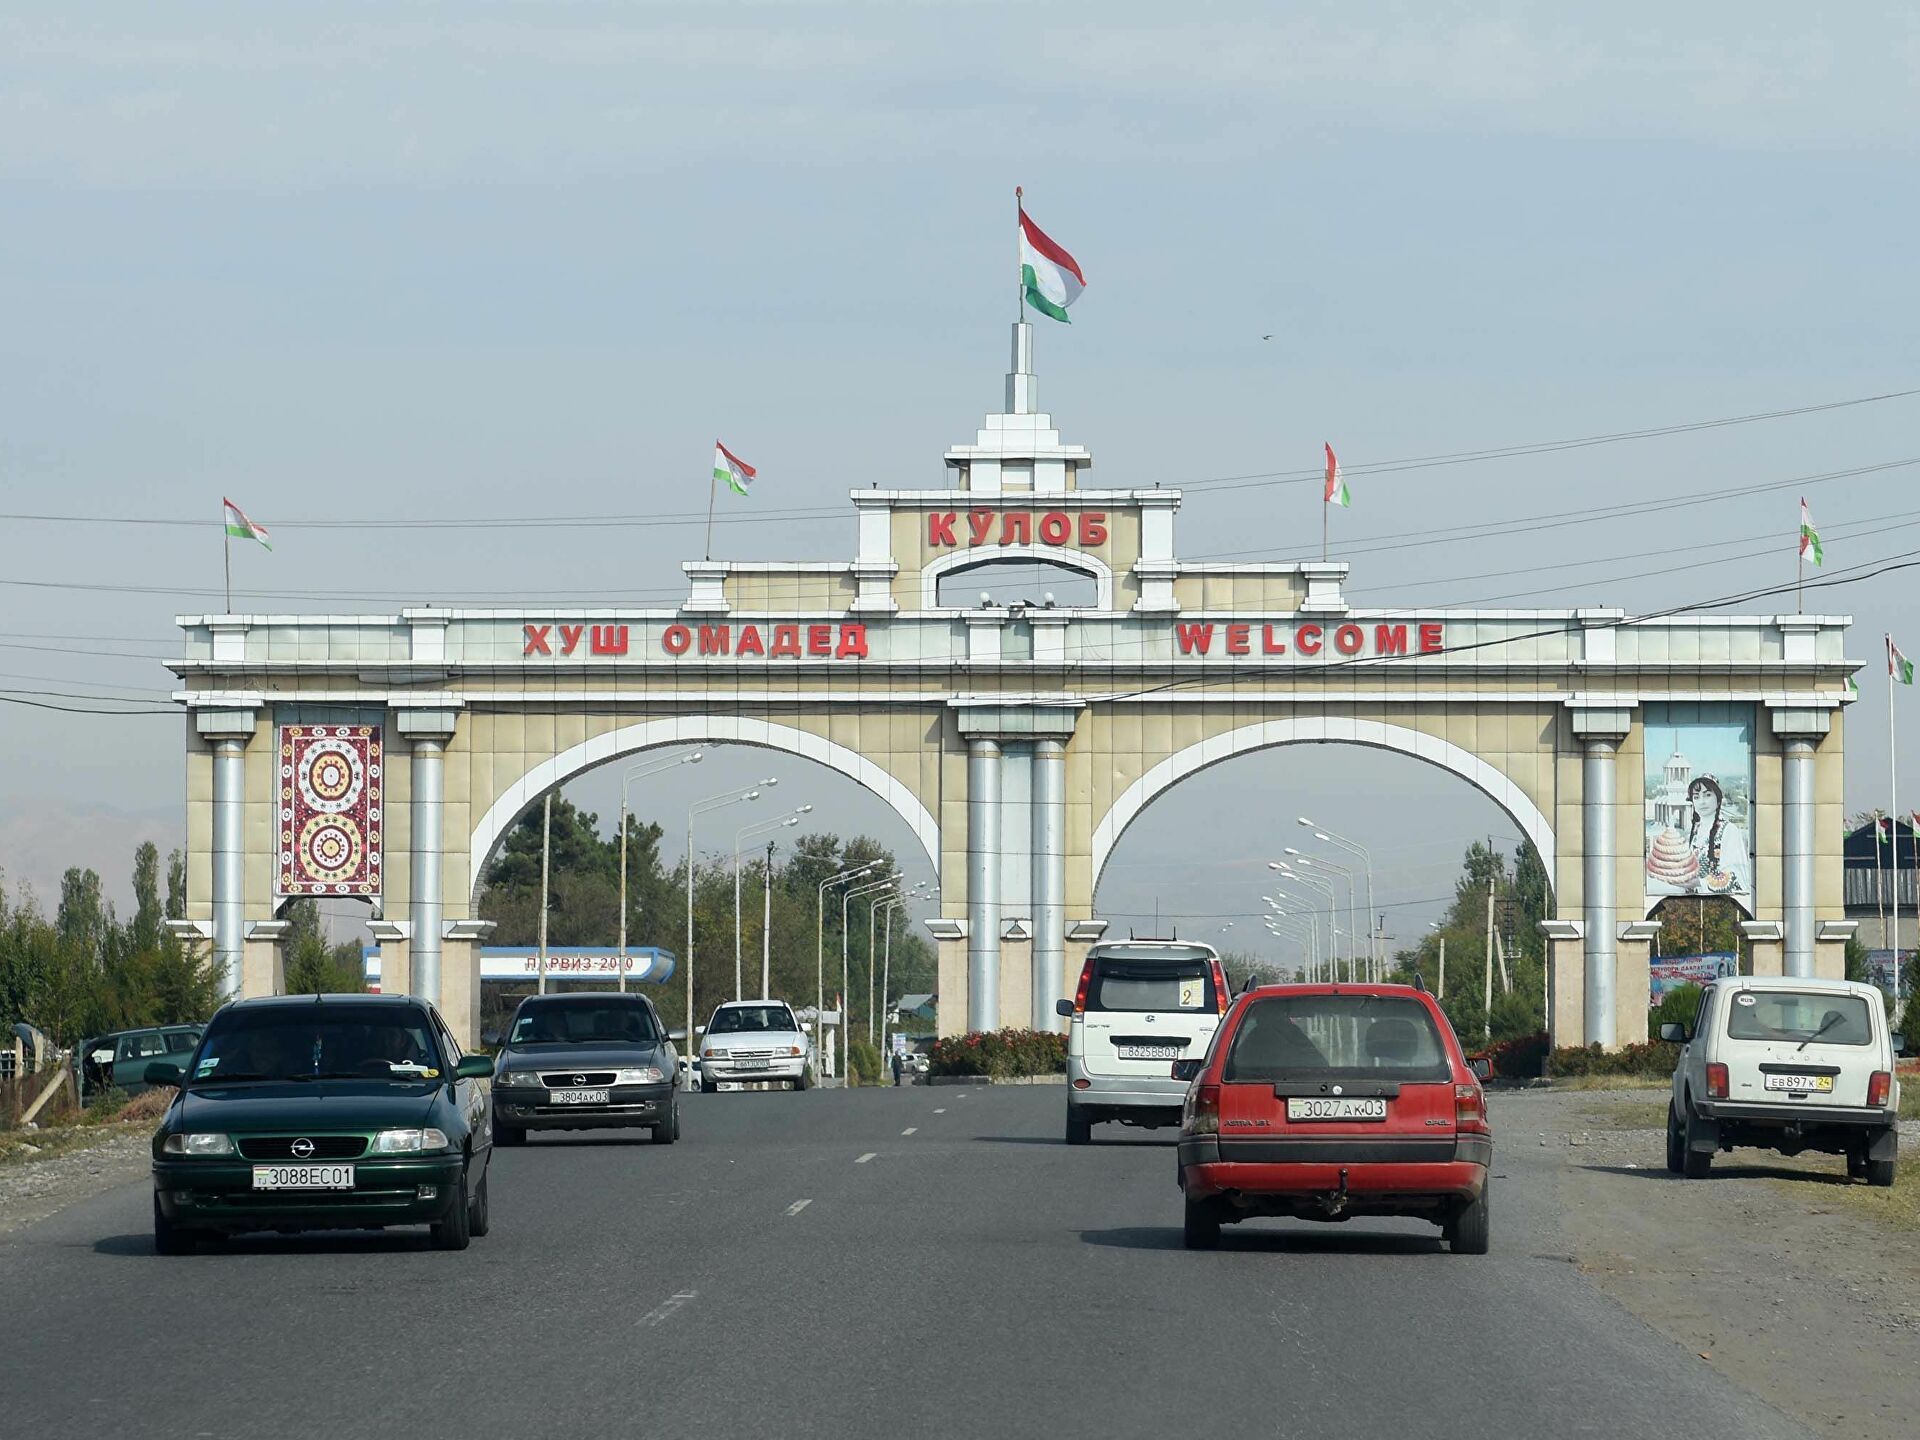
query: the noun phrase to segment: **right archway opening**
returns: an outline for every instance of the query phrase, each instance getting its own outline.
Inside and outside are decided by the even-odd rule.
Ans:
[[[1536,812],[1525,826],[1481,787],[1436,763],[1373,745],[1322,741],[1254,747],[1170,777],[1124,805],[1103,852],[1097,847],[1093,912],[1109,924],[1108,937],[1177,935],[1215,945],[1227,957],[1233,981],[1355,976],[1422,982],[1437,993],[1468,1050],[1503,1041],[1522,1043],[1546,1030],[1546,945],[1537,923],[1555,914],[1548,864],[1525,831],[1545,823]]]

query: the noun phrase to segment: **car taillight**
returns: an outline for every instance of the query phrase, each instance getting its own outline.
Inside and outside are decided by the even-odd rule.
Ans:
[[[1477,1085],[1457,1085],[1454,1088],[1456,1130],[1463,1133],[1485,1134],[1490,1133],[1483,1090]]]
[[[1211,964],[1218,1013],[1224,1015],[1229,1007],[1230,994],[1222,962],[1216,958]]]
[[[1182,1132],[1189,1135],[1219,1134],[1219,1111],[1220,1087],[1216,1084],[1200,1084],[1191,1092],[1183,1118]]]
[[[1706,1066],[1706,1080],[1708,1099],[1724,1099],[1729,1097],[1729,1074],[1727,1064],[1714,1062]]]
[[[1088,959],[1084,964],[1077,986],[1074,1001],[1074,1011],[1076,1015],[1084,1013],[1095,961]]]
[[[1867,1094],[1867,1103],[1869,1107],[1885,1107],[1889,1100],[1892,1081],[1892,1073],[1885,1071],[1876,1071],[1871,1074]]]

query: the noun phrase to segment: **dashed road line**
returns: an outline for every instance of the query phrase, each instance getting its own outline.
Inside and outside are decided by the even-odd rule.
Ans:
[[[932,1112],[937,1115],[947,1113],[945,1107],[937,1108]]]
[[[811,1203],[811,1199],[802,1199],[789,1206],[785,1212],[787,1217],[796,1216]]]
[[[655,1327],[672,1317],[677,1311],[697,1296],[697,1291],[689,1290],[676,1293],[667,1300],[641,1317],[638,1324],[643,1327]]]
[[[877,1152],[867,1152],[857,1157],[854,1163],[859,1164],[864,1164],[876,1158]]]
[[[911,1126],[904,1129],[902,1133],[903,1136],[910,1136],[916,1133],[918,1127],[913,1127]]]

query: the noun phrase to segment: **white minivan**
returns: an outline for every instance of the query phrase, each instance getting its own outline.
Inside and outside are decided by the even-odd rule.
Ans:
[[[1057,1001],[1057,1014],[1070,1019],[1067,1071],[1066,1143],[1088,1144],[1092,1125],[1108,1120],[1149,1128],[1179,1124],[1187,1083],[1172,1078],[1172,1061],[1204,1056],[1231,998],[1219,954],[1210,946],[1192,941],[1131,939],[1097,944],[1090,948],[1073,1000]]]
[[[1850,1175],[1882,1186],[1894,1183],[1900,1096],[1895,1060],[1903,1037],[1890,1034],[1881,992],[1870,984],[1806,977],[1726,977],[1706,986],[1694,1025],[1663,1024],[1660,1038],[1684,1045],[1673,1078],[1667,1129],[1667,1167],[1694,1179],[1707,1175],[1716,1152],[1755,1146],[1788,1155],[1811,1151],[1845,1155]]]

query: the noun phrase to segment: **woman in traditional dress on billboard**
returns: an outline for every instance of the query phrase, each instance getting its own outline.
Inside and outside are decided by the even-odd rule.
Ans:
[[[1690,781],[1686,793],[1691,812],[1686,839],[1698,862],[1694,893],[1751,895],[1751,858],[1743,827],[1727,821],[1723,789],[1711,775],[1699,774]]]

